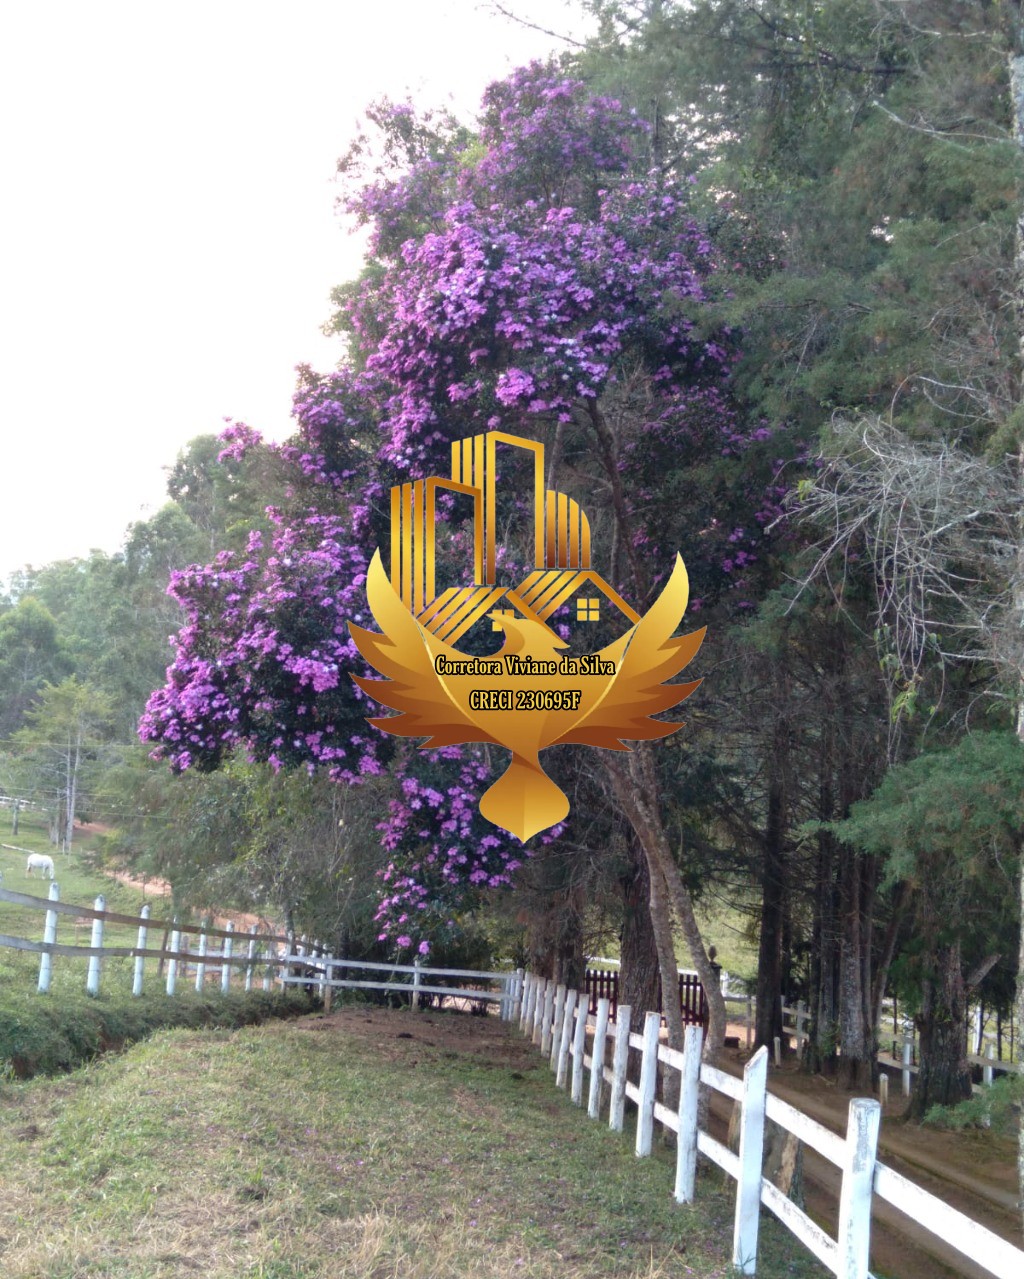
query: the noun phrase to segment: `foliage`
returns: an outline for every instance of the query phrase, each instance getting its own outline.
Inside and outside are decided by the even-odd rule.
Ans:
[[[1012,1073],[997,1076],[991,1085],[983,1087],[980,1093],[954,1106],[934,1106],[926,1113],[924,1123],[938,1127],[959,1131],[968,1128],[983,1128],[1011,1136],[1018,1131],[1020,1109],[1024,1099],[1024,1076]]]

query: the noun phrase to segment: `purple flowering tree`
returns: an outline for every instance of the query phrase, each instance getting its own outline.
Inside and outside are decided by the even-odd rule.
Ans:
[[[381,833],[393,858],[385,876],[380,930],[403,949],[419,949],[431,925],[446,926],[459,896],[506,883],[525,853],[517,841],[483,822],[475,810],[487,763],[470,748],[424,755],[399,749],[364,724],[369,708],[348,677],[359,669],[346,624],[364,619],[364,574],[372,549],[387,542],[387,492],[395,482],[444,472],[451,440],[494,427],[523,432],[546,441],[550,485],[577,490],[593,516],[606,576],[640,609],[682,545],[700,598],[731,594],[742,604],[778,497],[770,468],[749,463],[773,444],[765,424],[744,428],[727,392],[737,335],[706,320],[736,264],[719,264],[710,240],[689,210],[689,186],[650,172],[650,129],[636,115],[549,66],[533,64],[486,91],[479,136],[417,126],[406,107],[377,112],[396,168],[378,172],[347,195],[347,209],[371,228],[371,263],[360,281],[339,291],[336,326],[350,336],[350,363],[322,378],[305,371],[295,400],[296,436],[283,455],[295,468],[294,506],[274,514],[271,538],[178,576],[171,589],[189,614],[166,685],[151,700],[141,731],[177,767],[211,767],[238,745],[276,766],[326,767],[342,782],[392,768],[399,782]],[[724,1035],[724,1008],[665,829],[657,760],[642,747],[622,761],[601,752],[607,790],[641,843],[650,868],[652,914],[666,989],[675,977],[672,916],[680,923],[712,1000],[711,1045]],[[670,1011],[670,1035],[679,1043],[682,1025]],[[254,446],[237,431],[229,450]]]

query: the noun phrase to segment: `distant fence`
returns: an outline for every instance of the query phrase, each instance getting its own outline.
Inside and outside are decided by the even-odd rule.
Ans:
[[[695,1024],[707,1027],[709,1011],[704,989],[696,973],[680,971],[678,975],[678,986],[680,1005],[684,1024]],[[615,969],[602,969],[588,967],[585,972],[585,988],[589,998],[590,1013],[596,1013],[598,1001],[602,998],[609,999],[614,1019],[619,997],[619,971]],[[659,976],[657,998],[659,1008],[663,1008],[661,980]]]
[[[50,990],[54,956],[87,960],[86,991],[99,995],[104,959],[132,959],[132,995],[143,993],[147,961],[155,961],[165,969],[160,979],[166,993],[173,996],[184,983],[193,981],[200,992],[212,983],[224,993],[230,991],[233,977],[241,979],[247,992],[257,980],[266,991],[274,984],[309,987],[329,1005],[334,990],[353,989],[391,992],[419,1006],[430,998],[459,1000],[483,1007],[496,1001],[504,1018],[510,1018],[517,973],[432,968],[422,964],[402,965],[336,958],[317,942],[287,934],[259,933],[254,925],[248,933],[236,931],[232,923],[222,928],[151,919],[148,905],[136,917],[106,910],[103,896],[97,897],[92,907],[60,902],[58,883],[53,882],[46,899],[0,887],[0,900],[45,912],[42,941],[0,933],[0,946],[41,956],[37,989],[43,993]],[[108,923],[138,928],[135,946],[104,946],[104,928]],[[90,930],[89,946],[57,942],[58,922],[70,918],[77,930],[86,925]],[[150,945],[153,935],[164,937],[166,944]]]
[[[701,1062],[702,1029],[694,1025],[686,1028],[683,1053],[660,1044],[661,1018],[657,1012],[647,1013],[642,1034],[630,1033],[631,1008],[621,1005],[612,1032],[609,999],[600,997],[595,1015],[590,1012],[588,996],[527,973],[521,991],[514,990],[513,1011],[521,1027],[549,1061],[559,1087],[569,1087],[574,1104],[586,1104],[590,1118],[598,1118],[606,1095],[610,1128],[622,1131],[628,1101],[636,1108],[636,1155],[651,1155],[655,1122],[677,1134],[674,1197],[683,1204],[694,1200],[698,1152],[713,1162],[736,1182],[731,1263],[744,1275],[756,1274],[760,1206],[764,1205],[835,1275],[843,1279],[870,1279],[869,1260],[871,1203],[874,1195],[896,1207],[929,1233],[966,1256],[997,1279],[1019,1279],[1024,1272],[1023,1251],[875,1159],[882,1107],[873,1099],[851,1100],[845,1140],[767,1091],[768,1052],[763,1046],[746,1065],[742,1080]],[[841,1171],[837,1236],[833,1239],[762,1173],[765,1120],[774,1121],[796,1141],[803,1142]],[[739,1103],[738,1152],[734,1152],[698,1126],[698,1097],[701,1083]],[[657,1100],[658,1069],[679,1072],[680,1103],[675,1111]],[[630,1048],[642,1055],[638,1084],[630,1083],[627,1072]],[[609,1045],[613,1064],[605,1064]]]

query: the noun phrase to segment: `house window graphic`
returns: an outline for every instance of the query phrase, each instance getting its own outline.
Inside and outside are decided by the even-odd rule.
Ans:
[[[576,603],[576,622],[598,622],[600,617],[600,598],[577,598]]]

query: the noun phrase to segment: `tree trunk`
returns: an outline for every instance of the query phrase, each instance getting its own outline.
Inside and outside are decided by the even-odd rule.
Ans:
[[[925,980],[921,1010],[916,1020],[920,1039],[920,1060],[913,1093],[905,1117],[921,1120],[932,1105],[952,1105],[972,1097],[971,1078],[967,1055],[968,1024],[966,995],[959,942],[936,951],[934,975]]]
[[[620,1000],[632,1008],[634,1021],[639,1025],[644,1014],[659,1008],[659,968],[658,953],[650,911],[650,875],[642,849],[634,832],[628,842],[629,864],[621,880],[623,892],[623,923],[620,946]]]
[[[839,987],[840,1001],[840,1056],[838,1064],[838,1078],[841,1086],[851,1090],[872,1090],[875,1064],[874,1031],[870,981],[871,965],[871,904],[873,897],[871,878],[872,864],[868,858],[844,847],[841,854],[840,879],[841,933]]]
[[[762,901],[756,989],[756,1015],[754,1047],[766,1046],[771,1050],[775,1037],[783,1037],[782,994],[782,939],[785,915],[786,889],[786,869],[783,842],[784,802],[781,781],[775,776],[769,786],[767,819],[763,847],[762,874]]]

